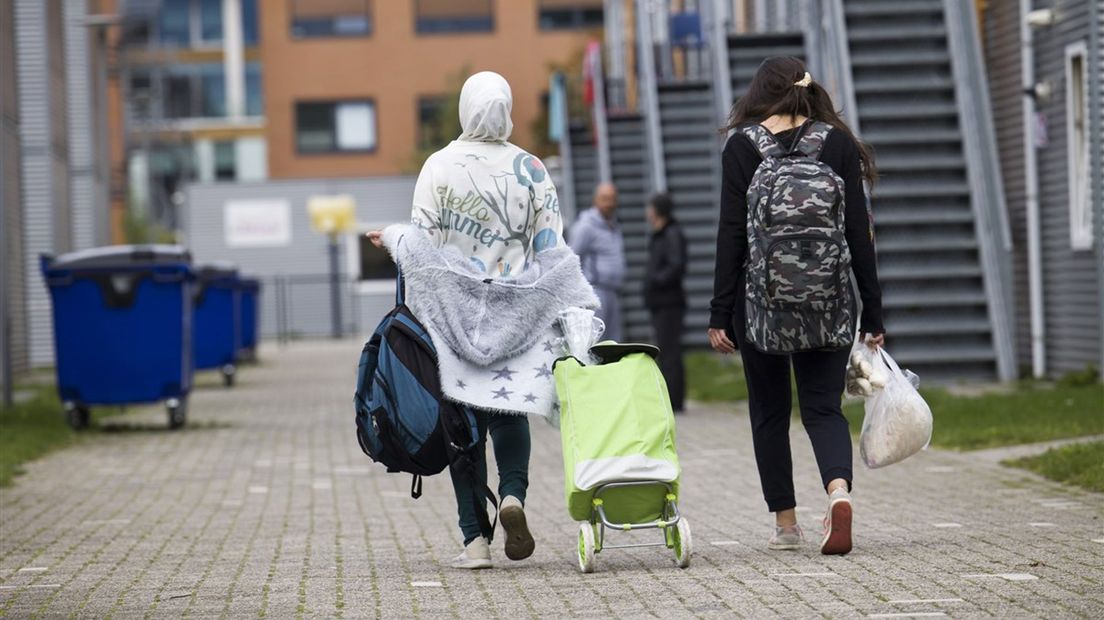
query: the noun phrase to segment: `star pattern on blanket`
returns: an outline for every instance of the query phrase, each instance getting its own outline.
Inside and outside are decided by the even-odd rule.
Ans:
[[[499,399],[510,400],[509,395],[513,393],[503,388],[499,388],[501,389],[491,392],[494,396],[492,400]]]
[[[508,366],[498,370],[492,370],[495,374],[493,380],[504,379],[508,381],[512,381],[512,375],[517,373],[517,371],[511,371]]]
[[[527,403],[534,403],[537,401],[537,397],[531,393],[527,393],[529,394],[524,395],[524,401]]]
[[[457,388],[462,389],[464,389],[468,386],[465,382],[461,380],[457,380],[456,383]]]
[[[534,368],[537,374],[534,378],[551,378],[553,375],[547,364],[542,364],[542,366],[538,368]]]
[[[550,340],[543,342],[544,351],[550,353],[555,353],[555,343]]]

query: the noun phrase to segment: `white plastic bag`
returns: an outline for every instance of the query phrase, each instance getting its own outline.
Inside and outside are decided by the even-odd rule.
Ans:
[[[885,366],[876,359],[878,350],[867,345],[861,339],[857,339],[851,351],[847,367],[846,382],[846,392],[849,397],[866,398],[873,396],[875,392],[885,387],[889,378],[889,373]]]
[[[897,463],[927,447],[932,436],[933,420],[930,408],[916,389],[919,382],[918,377],[909,371],[902,371],[884,349],[879,348],[874,351],[872,364],[875,372],[884,371],[888,378],[883,389],[876,390],[865,400],[865,414],[860,439],[860,454],[867,467],[873,469]]]

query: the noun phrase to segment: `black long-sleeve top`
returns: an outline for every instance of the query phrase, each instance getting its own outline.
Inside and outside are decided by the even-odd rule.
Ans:
[[[648,262],[646,266],[643,296],[647,308],[670,307],[686,307],[686,297],[683,285],[687,262],[687,250],[686,241],[680,225],[671,219],[661,230],[652,232],[649,241]]]
[[[711,308],[710,327],[720,329],[734,328],[735,342],[742,340],[745,328],[745,297],[744,267],[748,246],[746,227],[748,214],[746,194],[753,175],[762,158],[754,144],[743,133],[737,132],[728,139],[722,155],[722,182],[720,222],[717,240],[714,292]],[[862,180],[861,162],[858,147],[851,138],[841,131],[834,129],[828,134],[819,159],[832,168],[845,182],[845,234],[852,260],[852,269],[863,305],[860,329],[868,333],[883,333],[881,289],[878,280],[872,218],[867,209],[867,202]],[[796,135],[796,128],[775,134],[788,149]]]

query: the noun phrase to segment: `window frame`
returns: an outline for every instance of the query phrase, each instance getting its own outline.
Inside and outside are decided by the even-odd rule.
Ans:
[[[1068,183],[1067,183],[1070,247],[1072,251],[1092,251],[1094,242],[1092,205],[1091,164],[1091,139],[1089,125],[1089,55],[1087,43],[1082,40],[1070,44],[1065,47],[1063,72],[1065,81],[1065,103]],[[1080,62],[1080,76],[1074,75],[1075,58]],[[1080,128],[1075,119],[1077,106],[1080,106]],[[1083,168],[1085,175],[1077,174]],[[1080,84],[1074,83],[1077,76]],[[1076,96],[1079,88],[1081,97]]]
[[[454,30],[442,29],[444,30],[423,30],[420,26],[420,9],[422,0],[412,0],[411,5],[413,12],[413,28],[416,36],[450,36],[493,35],[496,31],[497,24],[496,15],[496,0],[487,0],[489,7],[488,13],[489,25],[487,29]]]
[[[562,32],[581,31],[599,29],[603,28],[604,18],[605,18],[604,3],[600,4],[595,8],[602,13],[602,18],[598,23],[587,25],[579,22],[583,13],[588,9],[581,6],[577,6],[570,9],[559,9],[564,11],[571,10],[574,16],[573,23],[565,26],[545,26],[543,17],[546,10],[554,10],[552,9],[545,9],[543,0],[537,0],[536,5],[536,13],[537,25],[540,32]]]
[[[367,22],[367,30],[363,33],[347,33],[331,32],[326,34],[310,35],[300,35],[295,33],[296,15],[295,4],[306,0],[286,0],[288,19],[288,30],[289,38],[293,41],[305,41],[335,39],[352,39],[369,38],[374,36],[376,24],[375,19],[375,9],[374,0],[363,0],[365,4],[365,15]]]
[[[293,133],[295,141],[295,151],[298,156],[370,155],[376,154],[380,148],[379,117],[379,108],[375,97],[346,97],[334,99],[301,99],[293,101]],[[374,138],[373,145],[366,149],[344,149],[336,148],[329,150],[303,150],[300,145],[299,138],[299,105],[304,104],[328,104],[332,105],[333,132],[334,144],[337,144],[336,110],[341,103],[365,103],[371,106],[373,113],[373,124]]]

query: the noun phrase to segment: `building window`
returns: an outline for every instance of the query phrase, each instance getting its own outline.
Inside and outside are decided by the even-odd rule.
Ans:
[[[246,113],[247,116],[263,116],[264,112],[264,105],[262,81],[262,68],[260,62],[250,62],[245,65]]]
[[[157,39],[162,47],[187,47],[191,45],[191,8],[189,0],[164,0],[161,6],[158,22],[158,35]]]
[[[415,13],[416,31],[421,34],[488,32],[493,31],[494,25],[492,0],[415,0]]]
[[[259,43],[258,14],[257,0],[242,0],[242,5],[241,16],[243,27],[243,41],[246,46],[255,46]]]
[[[1070,229],[1071,250],[1091,250],[1093,243],[1090,173],[1089,175],[1090,153],[1087,47],[1083,41],[1067,46],[1065,56],[1066,103]]]
[[[359,251],[359,280],[394,280],[397,276],[397,270],[394,262],[386,250],[375,247],[366,235],[358,235]]]
[[[376,133],[376,114],[375,103],[371,101],[348,101],[346,102],[301,102],[296,105],[296,130],[298,152],[306,153],[370,152],[375,150],[377,142]]]
[[[434,148],[439,148],[456,136],[446,137],[439,135],[441,131],[439,120],[443,107],[446,102],[446,98],[438,96],[420,97],[418,103],[418,147],[423,149]]]
[[[371,35],[372,29],[370,0],[291,0],[291,27],[292,35],[297,38],[356,36]]]
[[[219,141],[214,143],[214,177],[216,181],[231,181],[235,180],[237,176],[236,155],[235,142],[231,141]]]
[[[130,77],[129,86],[134,104],[132,112],[140,120],[203,118],[222,118],[226,116],[226,102],[224,68],[222,64],[193,64],[171,66],[159,71],[146,68],[136,68]]]
[[[198,10],[199,18],[199,37],[200,41],[206,44],[215,43],[220,43],[223,38],[222,7],[222,0],[199,0]]]
[[[539,25],[542,30],[577,29],[603,27],[603,0],[539,0]]]

